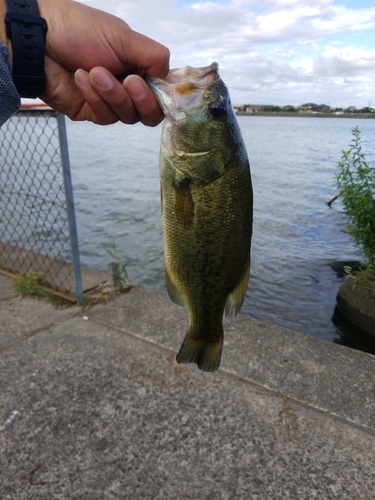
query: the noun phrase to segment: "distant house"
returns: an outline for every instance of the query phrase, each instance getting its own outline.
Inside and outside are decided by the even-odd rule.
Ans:
[[[330,106],[324,104],[318,105],[314,103],[307,103],[302,105],[301,105],[298,111],[300,113],[323,113],[330,112],[331,110]]]
[[[358,110],[355,106],[351,106],[347,108],[346,111],[348,113],[357,113],[358,111]]]
[[[326,113],[331,111],[331,110],[330,106],[323,104],[322,105],[318,105],[314,110],[313,108],[313,113]]]
[[[317,105],[313,103],[307,103],[302,105],[301,105],[298,111],[300,113],[312,113],[313,107],[314,109]]]
[[[241,111],[251,114],[255,113],[264,112],[264,111],[267,106],[268,105],[250,104],[246,104],[242,106],[242,110]]]

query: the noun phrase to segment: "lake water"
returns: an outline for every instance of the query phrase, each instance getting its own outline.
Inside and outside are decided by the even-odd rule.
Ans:
[[[352,137],[352,129],[358,124],[362,132],[362,146],[368,160],[373,161],[375,157],[375,120],[363,119],[283,117],[254,117],[238,116],[250,160],[254,192],[254,224],[251,259],[251,277],[242,313],[327,340],[348,343],[332,321],[340,280],[329,265],[332,260],[361,259],[360,255],[344,231],[346,224],[339,199],[329,208],[326,203],[337,193],[334,175],[343,149],[348,150]],[[121,258],[128,262],[128,273],[131,280],[164,290],[162,231],[161,225],[158,162],[161,127],[151,129],[141,125],[127,126],[120,124],[104,127],[83,123],[67,122],[68,135],[82,264],[105,271],[111,259],[108,251],[113,240]]]

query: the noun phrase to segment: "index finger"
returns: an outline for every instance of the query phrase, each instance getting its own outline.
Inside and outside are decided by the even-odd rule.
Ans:
[[[130,75],[123,81],[123,86],[132,100],[134,108],[135,108],[140,118],[140,120],[144,125],[151,126],[156,126],[163,120],[164,116],[162,111],[154,95],[144,80],[140,77],[136,75]]]

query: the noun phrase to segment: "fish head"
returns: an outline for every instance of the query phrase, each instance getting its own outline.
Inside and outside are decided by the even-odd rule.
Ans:
[[[165,115],[162,138],[162,148],[175,165],[191,180],[204,185],[225,173],[227,164],[237,149],[241,147],[242,141],[227,87],[220,77],[218,70],[218,64],[215,62],[206,67],[196,68],[188,66],[184,68],[172,69],[164,80],[155,77],[145,76],[146,81],[154,93]]]

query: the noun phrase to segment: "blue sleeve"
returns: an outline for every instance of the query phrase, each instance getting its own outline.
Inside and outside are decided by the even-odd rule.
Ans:
[[[12,73],[8,50],[0,41],[0,127],[7,120],[20,108],[21,104],[20,97],[12,79]]]

